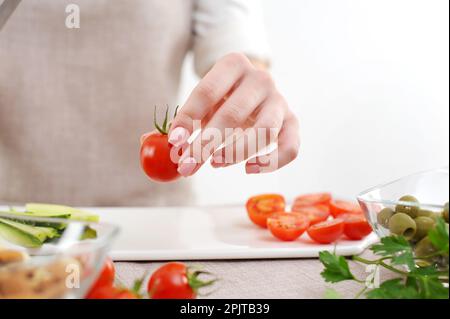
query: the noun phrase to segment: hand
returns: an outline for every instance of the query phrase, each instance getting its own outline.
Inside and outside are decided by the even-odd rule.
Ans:
[[[198,84],[173,121],[169,133],[169,142],[177,147],[184,147],[179,162],[179,173],[186,177],[194,174],[212,154],[211,165],[215,167],[224,167],[246,161],[245,169],[248,174],[254,174],[273,171],[284,166],[295,159],[299,150],[300,141],[298,131],[298,122],[282,95],[277,90],[273,80],[268,72],[256,68],[244,54],[232,53],[220,59]],[[273,142],[277,142],[277,148],[265,154],[259,154]],[[200,134],[188,145],[187,142],[193,132],[201,128]]]

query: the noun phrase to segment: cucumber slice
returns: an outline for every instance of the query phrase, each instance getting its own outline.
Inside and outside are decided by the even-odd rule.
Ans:
[[[57,229],[49,227],[45,227],[35,226],[33,228],[40,233],[45,234],[46,238],[45,241],[49,240],[47,239],[52,239],[60,237],[60,234]]]
[[[84,229],[84,231],[80,239],[83,240],[89,239],[93,239],[97,238],[97,231],[94,229],[88,226]]]
[[[70,219],[74,220],[92,222],[99,222],[99,216],[91,213],[74,208],[66,206],[60,205],[47,204],[33,203],[28,203],[25,208],[26,212],[27,212],[36,216],[41,216],[47,214],[70,214]]]
[[[35,227],[22,224],[18,223],[8,220],[0,219],[0,236],[12,243],[22,246],[30,248],[36,248],[41,246],[47,237],[46,233],[47,231],[39,230],[41,229],[36,230]]]
[[[43,222],[35,220],[17,219],[12,218],[8,217],[2,217],[5,219],[33,226],[38,226],[55,228],[61,230],[65,228],[66,224],[61,223]],[[69,219],[71,215],[70,214],[52,213],[38,215],[30,213],[24,212],[19,212],[14,210],[10,210],[7,214],[15,215],[19,217],[31,217],[40,218],[38,217],[46,218],[50,218]]]

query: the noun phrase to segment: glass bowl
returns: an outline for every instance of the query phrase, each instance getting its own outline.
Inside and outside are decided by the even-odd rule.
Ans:
[[[400,205],[410,206],[425,211],[433,212],[438,216],[443,212],[444,206],[449,200],[449,167],[414,174],[391,182],[374,187],[359,194],[357,198],[363,210],[375,233],[381,237],[387,236],[391,234],[390,230],[381,224],[378,215],[383,209],[388,208],[393,210]],[[399,200],[403,195],[411,195],[418,199],[419,203],[404,202]]]
[[[119,230],[116,226],[104,223],[76,221],[65,219],[20,216],[10,213],[4,213],[0,211],[0,298],[11,298],[15,299],[28,298],[36,299],[75,298],[84,298],[100,272],[105,258],[113,241],[117,237]],[[57,233],[51,240],[42,244],[35,239],[50,229],[58,229]],[[27,236],[30,232],[29,226],[39,230],[36,236]]]

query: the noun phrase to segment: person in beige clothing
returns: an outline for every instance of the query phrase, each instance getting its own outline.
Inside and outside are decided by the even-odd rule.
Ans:
[[[185,143],[192,132],[192,122],[196,120],[220,130],[248,125],[250,117],[254,126],[275,128],[278,136],[278,168],[293,160],[297,155],[299,142],[297,121],[268,73],[262,69],[270,60],[263,30],[261,11],[257,0],[135,0],[131,1],[109,0],[22,0],[0,32],[0,203],[48,202],[80,206],[171,205],[191,203],[193,199],[189,179],[181,179],[174,183],[164,184],[150,182],[139,166],[139,136],[152,129],[153,105],[175,105],[182,64],[189,51],[193,53],[195,70],[201,79],[173,122],[169,139],[173,144]],[[187,149],[179,164],[179,173],[186,177],[195,173],[202,164],[193,160]],[[65,24],[68,4],[77,5],[80,13],[80,28],[68,28]],[[247,163],[246,172],[250,174],[262,172],[258,165]],[[223,166],[214,161],[222,155],[215,149],[211,149],[213,166]]]

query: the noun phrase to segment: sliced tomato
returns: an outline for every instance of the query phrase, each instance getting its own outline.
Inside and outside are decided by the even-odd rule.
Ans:
[[[350,214],[363,214],[363,212],[361,208],[358,203],[351,202],[342,200],[334,200],[330,202],[330,212],[333,217],[336,217],[340,215],[345,213]]]
[[[283,212],[285,209],[285,200],[283,196],[276,194],[264,194],[251,197],[247,202],[246,205],[247,212],[250,219],[253,223],[261,227],[267,228],[267,218],[271,215],[276,212]]]
[[[327,220],[330,215],[330,211],[328,206],[324,205],[315,205],[317,206],[303,207],[293,207],[292,209],[293,213],[300,214],[306,216],[309,220],[311,225]]]
[[[278,212],[271,215],[267,220],[267,225],[271,233],[277,238],[284,241],[292,241],[298,238],[305,232],[309,225],[309,217],[299,214],[282,212]]]
[[[308,228],[307,232],[311,239],[319,243],[324,244],[328,244],[334,242],[342,236],[344,229],[344,222],[341,218],[332,220],[321,222],[311,226]]]
[[[365,237],[371,233],[372,229],[370,225],[366,219],[364,215],[354,214],[341,214],[338,218],[344,220],[344,233],[349,239],[354,240],[359,240]]]
[[[332,199],[332,195],[329,193],[315,193],[313,194],[308,194],[299,196],[294,199],[293,207],[304,207],[320,205],[329,205]]]

